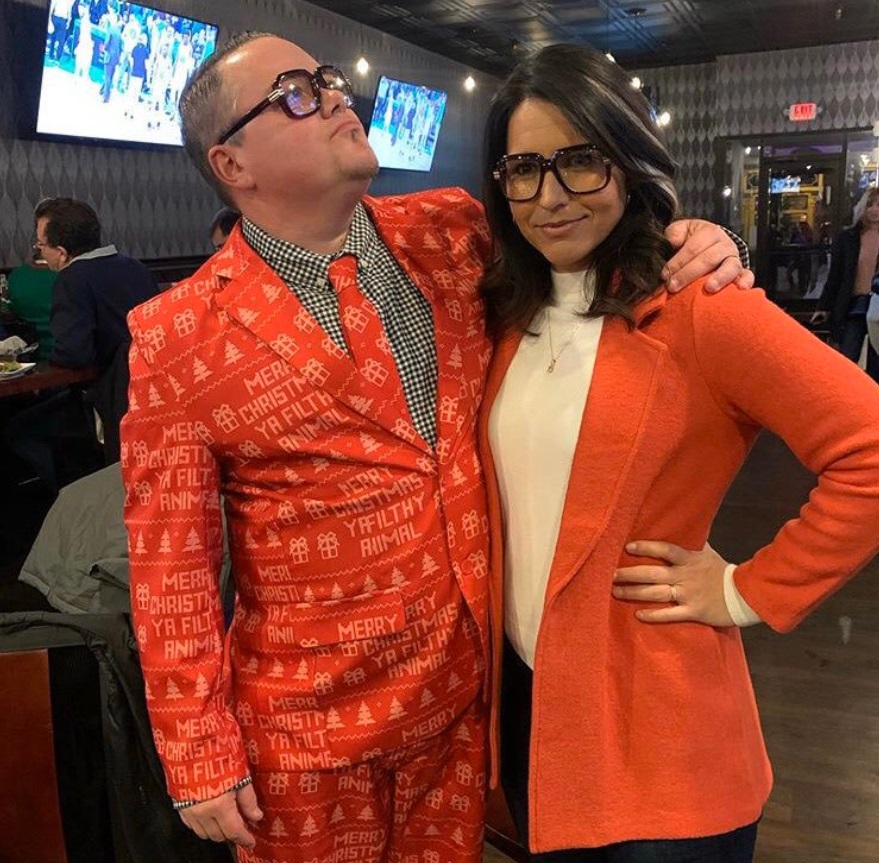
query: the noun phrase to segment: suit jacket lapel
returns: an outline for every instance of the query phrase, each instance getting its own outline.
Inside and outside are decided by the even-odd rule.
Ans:
[[[399,378],[395,387],[379,387],[363,375],[346,352],[338,347],[273,270],[252,250],[237,227],[217,257],[216,276],[226,285],[214,296],[219,310],[248,330],[267,347],[291,365],[313,385],[325,391],[362,416],[377,423],[390,432],[422,448],[427,446],[407,421],[409,415]]]
[[[365,202],[381,238],[393,251],[398,264],[430,303],[433,319],[437,359],[437,455],[442,463],[450,457],[462,430],[469,427],[480,400],[472,387],[482,385],[490,356],[490,348],[484,334],[484,322],[480,305],[474,303],[472,297],[473,285],[481,273],[481,266],[464,254],[454,255],[456,243],[471,242],[466,231],[454,236],[438,237],[435,222],[430,217],[431,207],[440,208],[443,202],[432,203],[421,199],[416,203],[405,197],[390,200],[369,199]]]
[[[502,340],[495,350],[488,376],[484,398],[480,412],[478,427],[479,449],[484,468],[488,506],[491,542],[490,549],[490,579],[489,583],[492,633],[496,649],[494,673],[499,674],[501,635],[504,631],[503,604],[499,598],[503,596],[505,570],[504,557],[504,534],[503,515],[498,482],[488,434],[490,412],[511,362],[523,337],[523,333],[513,333]]]

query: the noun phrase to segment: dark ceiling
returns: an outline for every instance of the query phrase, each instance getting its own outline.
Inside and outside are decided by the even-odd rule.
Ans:
[[[309,0],[316,5],[488,73],[505,76],[523,52],[558,42],[587,43],[614,54],[618,61],[629,68],[662,66],[709,61],[719,55],[811,46],[879,38],[879,0],[407,0],[386,3],[379,0]]]

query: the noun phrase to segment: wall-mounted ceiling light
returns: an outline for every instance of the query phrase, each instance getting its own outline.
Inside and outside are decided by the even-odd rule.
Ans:
[[[609,51],[605,53],[606,58],[610,61],[615,63],[616,61],[614,55]]]
[[[723,198],[727,198],[731,197],[732,193],[732,188],[729,186],[725,186],[722,191]]]
[[[662,111],[658,116],[656,120],[658,126],[663,127],[667,126],[671,121],[671,114],[667,111]]]
[[[750,155],[752,150],[753,149],[749,146],[746,146],[744,150],[745,155]]]
[[[476,88],[476,82],[472,75],[468,75],[464,82],[464,87],[466,91],[471,92]]]
[[[357,72],[362,76],[366,75],[368,73],[370,66],[369,62],[367,61],[365,57],[361,56],[358,60],[355,67]]]
[[[641,89],[642,83],[641,79],[637,76],[634,76],[631,80],[631,85],[634,89],[639,90]]]

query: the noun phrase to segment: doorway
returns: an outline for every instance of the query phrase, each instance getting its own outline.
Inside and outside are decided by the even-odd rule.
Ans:
[[[826,283],[832,242],[842,226],[837,202],[840,190],[842,146],[837,153],[809,153],[789,156],[773,152],[783,148],[766,147],[770,152],[761,163],[759,187],[767,204],[758,212],[758,235],[765,238],[758,253],[757,266],[761,284],[772,298],[779,302],[819,299]]]
[[[869,131],[845,131],[718,140],[719,203],[715,218],[739,234],[748,244],[758,283],[773,300],[786,307],[814,307],[823,292],[830,267],[833,243],[840,230],[851,223],[852,209],[868,186],[877,184],[877,140]]]

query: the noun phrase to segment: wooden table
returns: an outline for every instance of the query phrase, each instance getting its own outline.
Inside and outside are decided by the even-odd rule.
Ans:
[[[34,369],[22,376],[7,380],[0,380],[0,398],[26,393],[36,393],[43,390],[59,388],[74,384],[89,383],[98,379],[100,373],[98,368],[92,367],[73,369],[56,366],[46,362],[39,362]]]

